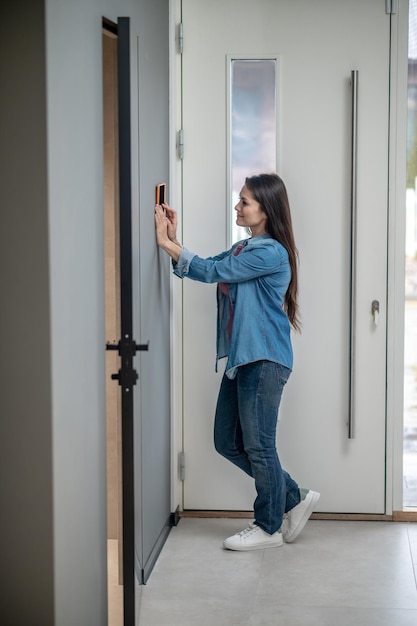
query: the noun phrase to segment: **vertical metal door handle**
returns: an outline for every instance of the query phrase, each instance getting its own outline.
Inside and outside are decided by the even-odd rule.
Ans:
[[[356,289],[357,267],[357,152],[358,106],[358,70],[352,70],[351,75],[351,222],[350,245],[350,323],[349,388],[349,406],[348,429],[348,438],[353,440],[355,433],[355,359],[356,353],[355,349],[356,345]]]

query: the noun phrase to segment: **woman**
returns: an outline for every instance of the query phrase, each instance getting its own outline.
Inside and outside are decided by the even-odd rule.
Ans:
[[[300,533],[319,499],[319,493],[302,489],[281,467],[276,448],[276,431],[279,406],[283,389],[293,367],[290,326],[299,331],[297,296],[297,255],[286,188],[281,178],[275,174],[260,174],[246,179],[236,206],[237,225],[248,228],[250,237],[217,256],[204,259],[187,250],[176,239],[177,213],[167,205],[154,207],[157,244],[172,257],[175,275],[207,283],[218,282],[217,359],[228,357],[218,397],[215,419],[214,436],[216,450],[254,479],[257,495],[254,505],[255,520],[246,529],[224,540],[224,547],[233,550],[251,550],[283,546],[283,541],[292,542]]]

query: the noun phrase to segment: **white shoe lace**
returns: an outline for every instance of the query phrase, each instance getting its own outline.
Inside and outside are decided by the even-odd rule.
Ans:
[[[261,528],[253,523],[251,523],[248,527],[239,533],[237,534],[240,536],[245,539],[246,538],[253,534],[255,532],[256,532]]]

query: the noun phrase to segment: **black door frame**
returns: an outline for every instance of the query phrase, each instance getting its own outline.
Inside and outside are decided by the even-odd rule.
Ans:
[[[133,367],[133,357],[135,353],[132,344],[133,317],[132,302],[132,257],[131,214],[131,139],[130,116],[130,27],[129,18],[118,18],[118,105],[119,147],[120,259],[121,336],[119,346],[119,353],[121,357],[121,369],[118,374],[122,397],[122,468],[123,550],[124,626],[135,625],[135,574],[134,561],[135,547],[134,516],[134,461],[133,432],[133,387],[138,377]]]
[[[139,377],[133,365],[133,358],[138,350],[148,350],[148,345],[137,345],[133,338],[132,260],[131,177],[131,116],[130,93],[130,18],[118,18],[117,30],[118,42],[117,66],[118,72],[118,132],[119,154],[119,211],[120,221],[119,230],[120,252],[120,315],[121,337],[118,344],[106,344],[106,350],[117,350],[121,358],[121,365],[118,373],[112,374],[112,379],[118,380],[121,390],[122,446],[122,500],[123,566],[123,626],[135,626],[135,497],[134,474],[134,419],[133,388]]]

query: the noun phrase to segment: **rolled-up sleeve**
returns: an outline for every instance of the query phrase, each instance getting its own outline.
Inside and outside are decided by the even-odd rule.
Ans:
[[[283,263],[288,264],[288,256],[284,248],[273,239],[265,241],[263,240],[253,244],[250,239],[239,255],[235,256],[236,245],[216,256],[204,259],[196,254],[191,252],[187,248],[183,248],[177,263],[173,263],[173,270],[175,275],[181,278],[186,277],[199,282],[212,283],[218,282],[237,283],[246,281],[277,272]]]
[[[192,260],[188,269],[188,277],[194,280],[209,283],[218,282],[237,283],[246,281],[277,272],[283,260],[279,248],[267,244],[265,245],[259,245],[253,248],[247,247],[237,256],[230,254],[222,258],[217,258],[203,259],[195,255]]]
[[[181,253],[177,262],[173,262],[173,271],[176,276],[182,278],[188,274],[191,261],[197,255],[184,247],[181,252]]]

